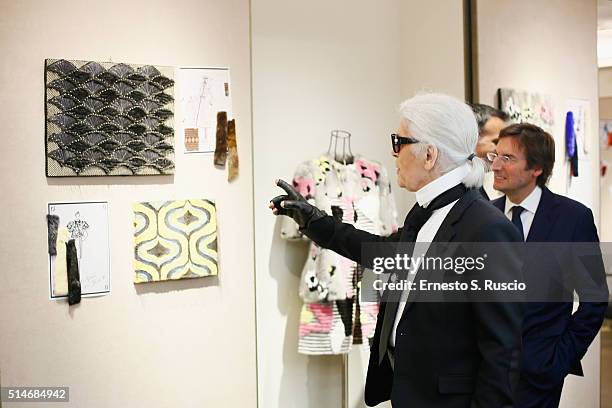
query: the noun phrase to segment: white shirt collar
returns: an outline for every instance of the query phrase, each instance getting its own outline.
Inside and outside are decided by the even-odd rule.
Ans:
[[[511,211],[514,206],[519,205],[525,209],[535,215],[542,193],[542,188],[536,185],[533,191],[520,203],[515,203],[511,202],[507,196],[505,202],[505,213],[507,214]]]
[[[423,207],[427,207],[431,201],[441,194],[461,183],[470,172],[470,165],[467,163],[464,164],[437,178],[424,186],[416,192],[416,199],[419,205]]]

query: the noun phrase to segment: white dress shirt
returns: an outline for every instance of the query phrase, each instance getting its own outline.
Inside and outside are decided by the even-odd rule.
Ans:
[[[542,195],[542,189],[536,185],[535,189],[520,203],[514,203],[506,196],[504,212],[508,219],[512,221],[512,207],[519,205],[526,209],[521,213],[520,217],[523,227],[523,235],[526,242],[537,209]]]
[[[461,183],[470,172],[470,166],[466,163],[434,180],[423,187],[416,192],[416,199],[419,205],[426,207],[439,195]],[[415,257],[426,253],[429,245],[446,217],[458,200],[455,201],[445,206],[434,211],[428,220],[418,232],[414,249],[412,256]],[[395,347],[395,340],[397,328],[404,310],[409,293],[409,288],[402,293],[389,342],[391,347]],[[411,271],[408,276],[408,280],[412,281],[416,275],[415,271]]]

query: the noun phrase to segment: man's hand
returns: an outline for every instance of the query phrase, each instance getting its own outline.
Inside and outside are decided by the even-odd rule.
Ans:
[[[276,185],[282,188],[287,194],[278,196],[270,200],[269,207],[275,215],[285,215],[290,217],[299,225],[300,229],[307,228],[311,222],[327,216],[325,212],[320,210],[316,207],[308,203],[306,199],[288,183],[280,179],[276,181]]]

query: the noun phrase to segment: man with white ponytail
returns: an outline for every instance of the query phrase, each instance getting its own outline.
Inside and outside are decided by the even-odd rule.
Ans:
[[[362,263],[362,245],[370,243],[399,242],[425,244],[440,242],[520,242],[520,236],[510,221],[484,200],[478,190],[482,185],[485,169],[485,163],[473,154],[478,138],[478,129],[474,115],[466,104],[450,96],[438,94],[421,94],[405,101],[400,106],[400,127],[391,137],[399,186],[416,194],[417,202],[408,214],[403,227],[389,237],[382,237],[358,230],[348,224],[341,223],[310,204],[290,185],[279,179],[276,184],[287,192],[270,200],[269,206],[274,214],[292,217],[298,224],[302,232],[319,245],[357,262]],[[409,289],[405,290],[396,302],[382,302],[372,345],[365,391],[365,401],[370,407],[390,399],[394,407],[494,408],[512,406],[511,363],[519,347],[522,313],[520,303],[480,302],[417,302]],[[511,250],[499,261],[515,272],[521,269],[520,261]]]

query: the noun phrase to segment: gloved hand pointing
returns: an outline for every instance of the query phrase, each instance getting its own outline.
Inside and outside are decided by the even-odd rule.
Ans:
[[[311,222],[327,216],[325,212],[312,205],[297,191],[289,184],[283,180],[279,179],[275,184],[281,188],[288,194],[275,197],[270,201],[269,207],[275,215],[285,215],[290,217],[299,225],[300,229],[307,228]]]

